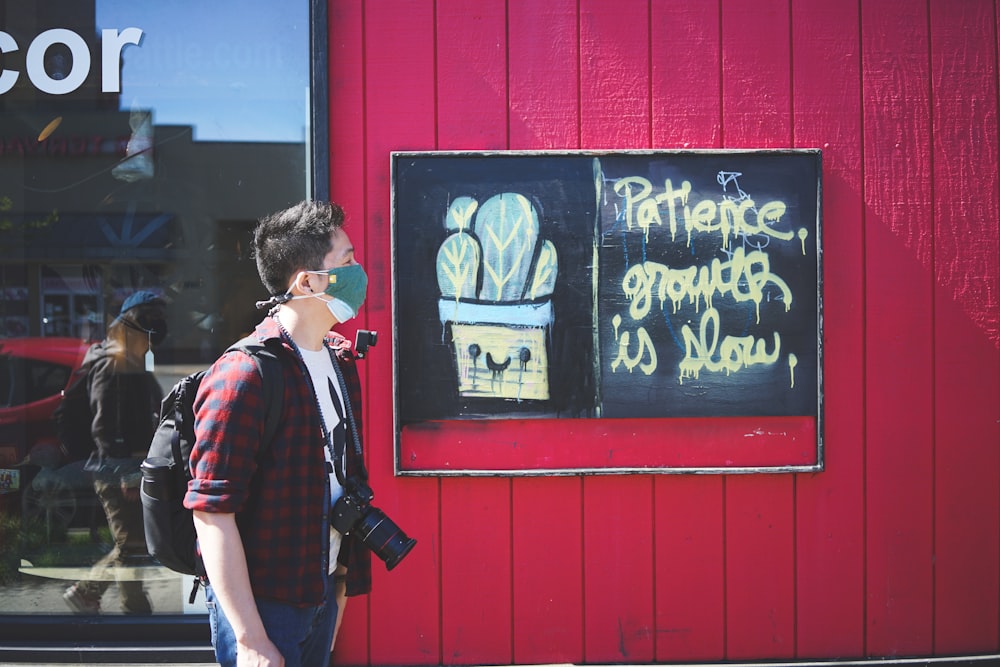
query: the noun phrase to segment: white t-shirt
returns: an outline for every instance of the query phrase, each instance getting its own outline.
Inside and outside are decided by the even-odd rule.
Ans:
[[[314,387],[327,432],[331,433],[341,419],[333,403],[329,387],[332,383],[341,413],[346,415],[340,386],[329,352],[326,348],[316,351],[312,351],[300,348],[301,353]],[[331,502],[335,502],[342,494],[343,490],[333,469],[330,447],[324,446],[325,457],[330,471],[328,476],[331,490]],[[329,572],[333,573],[336,567],[343,534],[330,527],[330,561]],[[343,471],[346,461],[342,459],[341,464]]]

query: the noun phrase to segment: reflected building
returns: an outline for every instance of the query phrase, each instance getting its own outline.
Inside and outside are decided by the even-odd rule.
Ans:
[[[196,141],[193,126],[157,124],[155,108],[122,109],[120,94],[100,92],[101,47],[93,0],[50,3],[2,2],[0,16],[19,49],[3,54],[2,68],[19,73],[15,86],[0,97],[0,327],[0,337],[70,336],[97,341],[124,295],[139,288],[156,290],[169,300],[172,336],[159,360],[165,363],[199,363],[210,360],[228,343],[239,338],[260,318],[253,304],[263,293],[249,249],[252,228],[261,214],[304,198],[305,143]],[[92,56],[90,71],[79,88],[62,96],[38,91],[25,72],[25,56],[34,37],[52,28],[68,29],[83,38]],[[54,79],[72,71],[72,54],[66,44],[56,43],[45,49],[46,72]],[[139,46],[126,46],[121,55],[123,68]]]

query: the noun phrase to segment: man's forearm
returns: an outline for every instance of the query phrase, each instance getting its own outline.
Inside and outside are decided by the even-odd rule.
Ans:
[[[256,607],[250,582],[245,553],[234,514],[222,514],[194,511],[193,516],[208,579],[233,629],[238,643],[251,646],[268,639]]]

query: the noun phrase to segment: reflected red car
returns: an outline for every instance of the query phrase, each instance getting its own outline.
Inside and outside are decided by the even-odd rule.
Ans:
[[[61,400],[62,392],[73,379],[73,373],[80,367],[90,343],[73,338],[43,337],[0,339],[0,506],[8,508],[39,470],[59,468],[65,462],[54,427],[53,414]]]

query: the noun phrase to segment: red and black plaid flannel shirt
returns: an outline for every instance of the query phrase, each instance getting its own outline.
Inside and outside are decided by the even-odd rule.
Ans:
[[[184,501],[186,507],[204,512],[235,513],[247,556],[247,563],[255,597],[302,606],[322,604],[328,579],[329,484],[325,464],[322,420],[307,370],[278,324],[268,317],[255,328],[260,340],[280,338],[286,354],[281,355],[284,381],[284,400],[278,433],[257,464],[262,437],[264,412],[261,376],[253,359],[241,351],[228,352],[218,359],[203,378],[195,402],[195,444],[190,455],[194,474]],[[339,560],[348,566],[348,595],[363,595],[371,590],[371,553],[360,541],[344,536]],[[360,384],[354,359],[338,357],[360,437],[362,420]],[[346,455],[348,476],[358,471],[358,457],[349,438]]]

